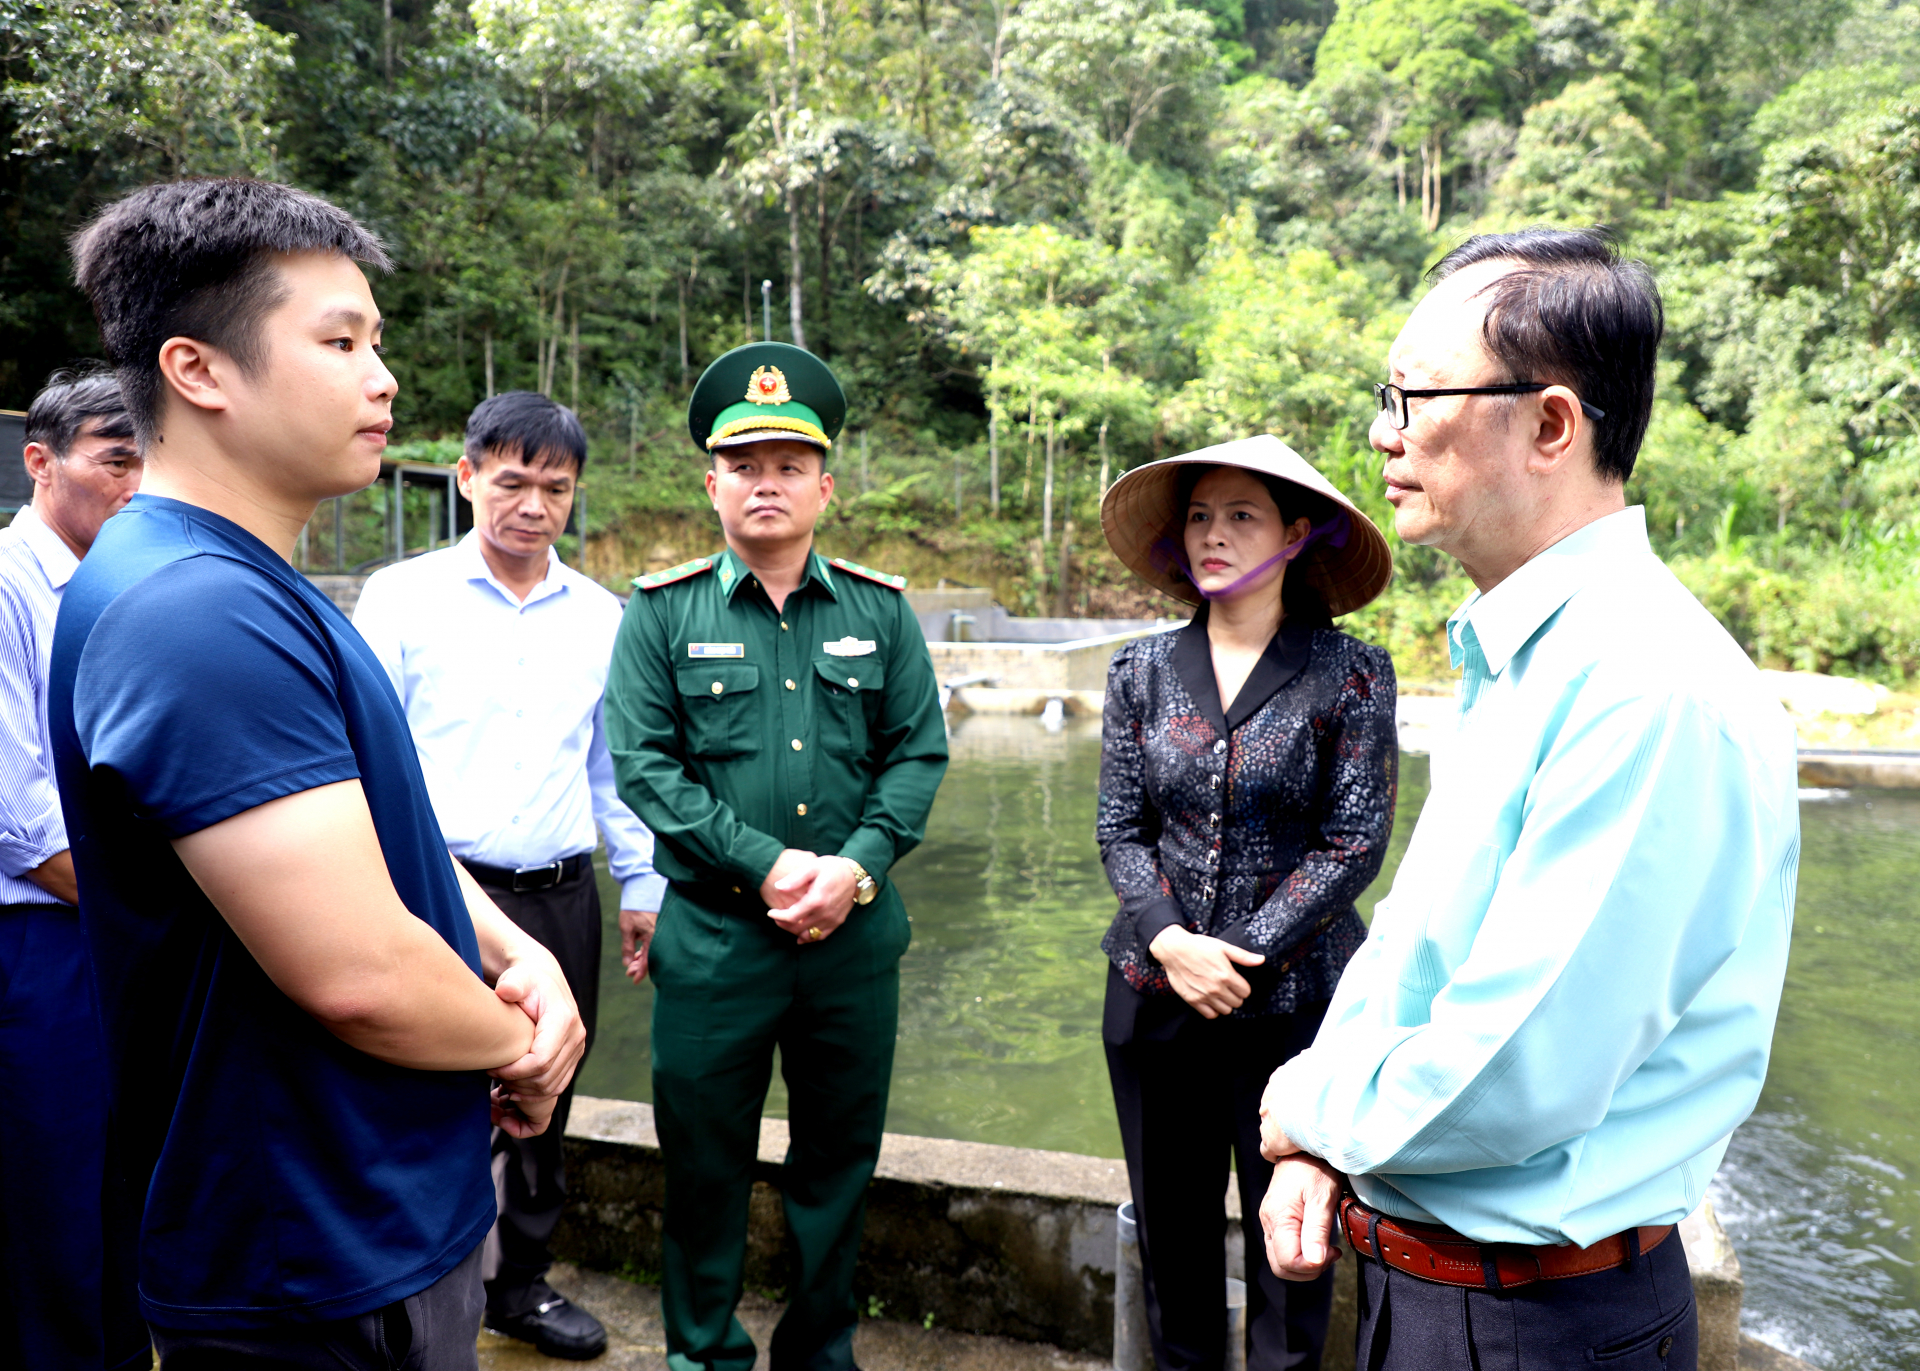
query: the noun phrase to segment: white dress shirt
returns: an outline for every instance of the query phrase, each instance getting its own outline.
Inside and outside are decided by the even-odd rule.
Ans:
[[[1738,646],[1651,552],[1640,507],[1594,521],[1534,558],[1448,621],[1453,658],[1463,675],[1457,730],[1433,750],[1431,791],[1388,897],[1379,902],[1367,942],[1345,970],[1314,1044],[1272,1078],[1280,1124],[1294,1141],[1348,1173],[1361,1200],[1396,1217],[1444,1224],[1484,1242],[1588,1244],[1632,1226],[1678,1222],[1698,1205],[1735,1129],[1752,1111],[1763,1084],[1787,961],[1800,848],[1795,735],[1782,709]]]
[[[69,846],[52,768],[52,752],[47,723],[46,686],[56,614],[65,587],[80,561],[30,506],[16,513],[10,525],[0,532],[0,904],[59,904],[54,896],[22,876]]]
[[[622,908],[658,911],[666,881],[653,870],[653,835],[617,797],[601,704],[622,606],[615,596],[550,553],[546,578],[521,602],[489,571],[476,531],[454,546],[385,568],[367,580],[353,621],[386,669],[407,714],[434,809],[450,849],[457,857],[509,869],[541,865],[596,846],[596,824],[607,840],[612,874],[622,885]]]

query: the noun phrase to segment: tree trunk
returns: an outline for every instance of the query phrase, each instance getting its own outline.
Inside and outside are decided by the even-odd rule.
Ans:
[[[678,282],[679,314],[678,312],[680,378],[683,389],[689,384],[690,364],[688,344],[688,319],[687,314],[688,298],[688,281],[684,278]]]
[[[484,332],[484,364],[485,398],[491,399],[495,393],[495,380],[493,335],[490,328]]]
[[[792,342],[798,347],[807,348],[803,322],[803,267],[798,196],[789,190],[787,197],[789,224],[790,272],[790,290],[789,301]]]
[[[1026,425],[1026,439],[1025,464],[1022,487],[1022,500],[1023,512],[1030,509],[1037,410],[1037,393],[1030,393],[1029,412]]]
[[[823,359],[831,357],[830,292],[830,264],[831,238],[826,210],[826,188],[824,183],[816,183],[816,212],[819,264],[817,301],[819,354]]]
[[[1422,224],[1428,232],[1436,232],[1440,224],[1442,208],[1441,195],[1441,169],[1443,154],[1442,135],[1436,130],[1421,141],[1422,170]]]
[[[1099,481],[1099,495],[1103,501],[1109,485],[1110,475],[1110,460],[1108,446],[1109,421],[1103,419],[1099,432],[1099,443],[1101,459]]]
[[[569,349],[570,373],[570,407],[578,414],[579,403],[580,346],[578,309],[576,308],[572,316]]]
[[[1070,556],[1073,527],[1070,518],[1064,524],[1058,557],[1054,605],[1054,616],[1064,618],[1070,613],[1070,581],[1071,569]]]
[[[1050,543],[1052,536],[1055,481],[1055,454],[1056,450],[1054,417],[1050,414],[1046,438],[1043,495],[1043,528],[1042,537],[1043,545]]]
[[[992,516],[998,519],[1000,512],[1000,479],[997,418],[997,414],[990,414],[988,435],[989,457],[989,503]]]

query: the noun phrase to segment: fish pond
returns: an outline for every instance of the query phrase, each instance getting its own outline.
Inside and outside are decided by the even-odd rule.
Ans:
[[[1752,1119],[1738,1132],[1711,1194],[1746,1272],[1746,1330],[1829,1371],[1884,1371],[1920,1367],[1920,1187],[1920,823],[1920,791],[1802,792],[1803,851],[1792,959],[1767,1087]],[[901,1024],[888,1126],[894,1132],[1120,1156],[1098,1029],[1106,966],[1097,944],[1116,907],[1092,843],[1100,747],[1096,721],[1072,721],[1052,733],[1034,719],[976,716],[955,722],[952,763],[921,847],[895,870],[913,919],[913,944],[903,964]],[[648,1036],[651,989],[630,987],[615,967],[614,888],[601,873],[610,951],[604,962],[599,1039],[580,1081],[585,1094],[650,1100]],[[1364,917],[1387,888],[1428,791],[1427,758],[1403,754],[1395,836],[1385,869],[1360,904]],[[766,1112],[783,1116],[786,1097],[776,1076]]]

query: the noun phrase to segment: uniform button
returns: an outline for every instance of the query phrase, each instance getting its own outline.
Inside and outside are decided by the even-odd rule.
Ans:
[[[1221,777],[1217,774],[1210,775],[1210,783],[1212,788],[1217,789],[1221,786]]]
[[[850,677],[847,680],[848,687],[857,688],[859,684],[858,679]]]
[[[517,825],[521,822],[520,816],[516,815],[511,820],[512,824]]]
[[[1216,812],[1209,815],[1209,823],[1217,827],[1221,821],[1222,816]]]
[[[732,893],[738,895],[742,893],[740,886],[732,886]]]
[[[724,688],[723,683],[719,681],[712,682],[711,692],[716,695],[723,693]]]
[[[789,626],[783,619],[780,624],[782,631],[789,631]]]
[[[1214,745],[1213,750],[1216,755],[1223,754],[1227,749],[1227,742],[1223,739],[1219,739]]]
[[[803,750],[803,745],[802,741],[798,739],[794,739],[791,743],[792,750],[797,752]]]
[[[798,816],[804,817],[808,813],[808,808],[805,803],[801,803],[796,806],[796,812]]]
[[[1662,1338],[1657,1348],[1657,1355],[1663,1360],[1667,1358],[1671,1350],[1674,1339],[1671,1334]]]
[[[795,681],[791,679],[787,679],[784,683],[786,689],[791,690],[797,689]]]

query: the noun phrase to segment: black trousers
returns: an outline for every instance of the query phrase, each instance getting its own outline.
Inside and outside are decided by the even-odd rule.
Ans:
[[[1237,1172],[1247,1256],[1248,1371],[1319,1371],[1333,1289],[1331,1272],[1309,1283],[1281,1281],[1266,1267],[1258,1210],[1274,1168],[1259,1155],[1259,1099],[1272,1072],[1311,1043],[1327,1007],[1323,1002],[1295,1014],[1209,1021],[1173,1006],[1146,1006],[1126,1042],[1107,1041],[1106,1050],[1136,1215],[1152,1346],[1159,1371],[1218,1371],[1226,1361],[1225,1220],[1223,1205],[1230,1159]],[[1129,993],[1121,982],[1109,995]]]
[[[1461,1289],[1424,1281],[1361,1257],[1357,1371],[1593,1371],[1696,1371],[1698,1352],[1697,1321],[1684,1245],[1676,1231],[1653,1250],[1614,1270],[1524,1286],[1509,1292]]]
[[[496,1317],[510,1318],[526,1312],[550,1297],[543,1278],[554,1260],[548,1244],[565,1202],[564,1133],[573,1095],[571,1085],[557,1104],[546,1132],[529,1139],[517,1139],[495,1128],[491,1147],[500,1214],[491,1238],[486,1286],[488,1312]],[[588,863],[574,879],[542,891],[518,893],[483,883],[482,887],[513,922],[554,954],[580,1008],[590,1052],[596,1028],[602,934],[602,909],[593,867]]]
[[[0,1131],[0,1363],[37,1371],[82,1371],[152,1365],[135,1292],[137,1222],[119,1189],[109,1150],[107,1066],[81,922],[77,910],[60,904],[0,905],[0,1072],[15,1082],[33,1081],[37,1107],[16,1111]],[[103,1206],[111,1185],[118,1203]]]
[[[477,1247],[454,1268],[425,1290],[392,1304],[355,1317],[323,1322],[231,1331],[151,1329],[164,1371],[234,1371],[255,1366],[263,1371],[475,1371],[483,1300],[480,1277],[481,1248]]]

